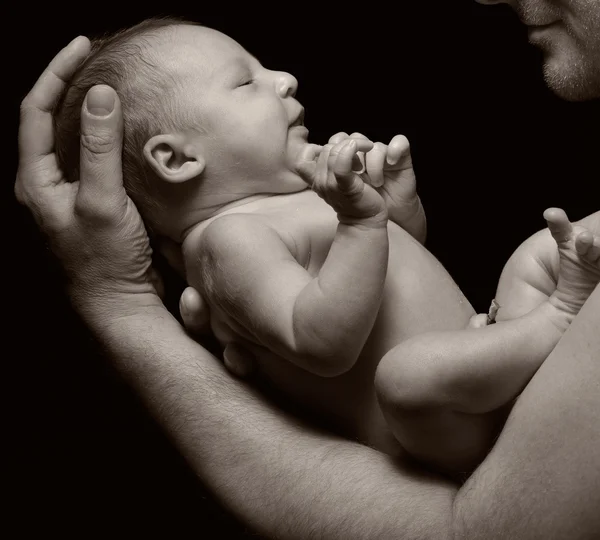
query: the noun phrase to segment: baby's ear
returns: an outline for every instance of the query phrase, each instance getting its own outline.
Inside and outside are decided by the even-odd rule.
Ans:
[[[197,142],[187,139],[181,135],[173,134],[160,134],[149,139],[143,148],[144,158],[160,178],[168,182],[177,183],[185,182],[199,176],[205,168],[205,159],[201,148]]]

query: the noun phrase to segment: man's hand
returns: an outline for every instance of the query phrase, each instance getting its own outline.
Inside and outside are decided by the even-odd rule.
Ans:
[[[52,111],[68,81],[90,50],[90,44],[86,37],[78,37],[55,57],[21,104],[21,121],[19,131],[19,166],[15,187],[16,198],[31,211],[40,229],[47,237],[52,250],[66,270],[71,298],[82,315],[96,319],[125,315],[136,305],[160,304],[154,285],[156,278],[151,271],[151,251],[144,225],[133,203],[125,193],[122,180],[121,150],[123,125],[120,101],[114,90],[106,86],[97,86],[90,90],[83,105],[81,117],[81,140],[80,181],[69,184],[58,166],[54,145]]]
[[[202,297],[194,287],[187,287],[182,293],[179,304],[180,314],[184,325],[189,334],[196,338],[201,338],[210,332],[210,313],[208,304]],[[228,344],[223,351],[223,356],[224,364],[228,371],[237,377],[244,378],[249,376],[254,372],[256,368],[254,356],[247,345],[237,344]]]
[[[356,132],[349,135],[341,131],[329,138],[329,144],[336,144],[349,138],[359,141],[369,141],[372,146],[368,151],[358,151],[358,160],[355,164],[354,170],[358,172],[365,182],[377,190],[384,200],[388,211],[389,218],[403,228],[423,244],[426,236],[426,223],[425,214],[416,187],[416,180],[411,157],[409,141],[404,135],[397,135],[390,141],[389,145],[379,142],[372,143],[367,137],[360,133]]]

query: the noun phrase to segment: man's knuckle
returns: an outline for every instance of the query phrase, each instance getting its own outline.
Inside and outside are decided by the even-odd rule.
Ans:
[[[113,136],[109,132],[95,131],[97,132],[83,133],[81,135],[81,144],[83,148],[93,155],[95,154],[102,155],[111,152],[115,146],[115,141]]]

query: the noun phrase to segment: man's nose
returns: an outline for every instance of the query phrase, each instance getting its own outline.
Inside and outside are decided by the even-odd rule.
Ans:
[[[288,73],[284,72],[280,72],[277,76],[275,81],[276,87],[277,92],[281,98],[294,97],[297,91],[298,86],[298,82],[296,78],[292,75]]]

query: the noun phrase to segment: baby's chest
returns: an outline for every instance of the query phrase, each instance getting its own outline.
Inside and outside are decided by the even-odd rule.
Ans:
[[[276,218],[277,228],[292,253],[300,265],[307,269],[310,273],[316,275],[323,264],[328,254],[336,232],[338,221],[336,214],[328,205],[315,196],[315,199],[307,199],[303,204],[287,209],[283,208]]]

